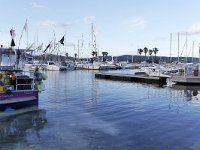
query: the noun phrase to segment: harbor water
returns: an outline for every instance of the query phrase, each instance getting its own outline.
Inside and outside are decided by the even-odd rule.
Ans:
[[[38,108],[28,108],[7,112],[0,113],[0,150],[68,150],[148,150],[185,150],[196,150],[200,149],[200,99],[198,87],[186,87],[182,86],[170,87],[159,87],[154,85],[138,83],[106,80],[100,79],[96,79],[94,75],[95,71],[76,70],[78,71],[58,72],[47,72],[48,78],[45,82],[46,86],[46,90],[39,94],[39,104]]]

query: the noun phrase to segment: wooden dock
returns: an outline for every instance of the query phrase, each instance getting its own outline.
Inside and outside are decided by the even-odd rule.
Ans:
[[[166,77],[154,77],[139,75],[122,74],[110,73],[105,72],[101,72],[99,73],[95,73],[95,78],[107,79],[108,80],[122,81],[137,82],[151,84],[156,84],[160,86],[166,85],[167,83]]]

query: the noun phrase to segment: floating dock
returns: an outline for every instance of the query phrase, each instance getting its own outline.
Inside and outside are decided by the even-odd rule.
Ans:
[[[200,85],[200,76],[173,76],[172,79],[172,81],[179,85]]]
[[[105,72],[101,72],[99,73],[95,73],[95,78],[105,79],[110,80],[122,81],[137,82],[145,83],[150,84],[156,84],[160,86],[166,85],[167,83],[167,77],[155,77],[147,76],[139,75],[123,74],[109,73]]]

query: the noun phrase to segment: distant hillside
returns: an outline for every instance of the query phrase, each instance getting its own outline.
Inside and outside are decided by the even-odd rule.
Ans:
[[[116,61],[136,62],[146,61],[153,62],[151,61],[156,62],[154,61],[159,62],[157,61],[164,62],[168,62],[173,61],[171,62],[178,61],[178,57],[170,57],[172,58],[165,56],[151,56],[146,56],[146,59],[145,56],[135,55],[123,55],[121,56],[113,56],[115,57],[110,56],[106,56],[105,58],[107,61],[111,61],[112,59]],[[62,61],[67,60],[74,61],[75,59],[74,57],[68,57],[59,55],[49,54],[42,54],[44,55],[40,55],[34,56],[35,59],[40,60],[45,60],[58,61]],[[184,62],[186,62],[186,57],[181,57],[180,56],[179,61]],[[187,63],[192,62],[192,57],[187,57]],[[199,58],[194,57],[193,60],[195,62],[199,62]],[[99,59],[100,61],[103,60],[102,56],[99,56]],[[81,60],[86,60],[89,58],[81,58]],[[77,59],[79,58],[75,58]]]

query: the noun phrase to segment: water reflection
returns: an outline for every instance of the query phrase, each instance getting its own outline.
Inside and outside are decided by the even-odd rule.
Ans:
[[[174,85],[172,88],[178,91],[183,95],[186,97],[186,101],[197,100],[199,100],[200,96],[199,94],[200,88],[200,86],[188,86]]]
[[[23,141],[25,140],[26,142],[27,131],[30,129],[34,131],[36,136],[39,138],[40,136],[40,131],[44,126],[47,122],[46,115],[46,111],[35,106],[33,107],[25,108],[21,109],[11,112],[4,112],[0,113],[0,143],[11,142],[16,142],[23,139]],[[0,147],[1,148],[2,144]]]

